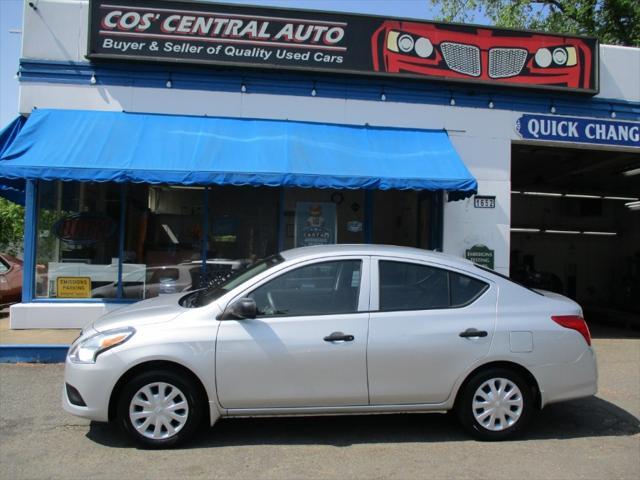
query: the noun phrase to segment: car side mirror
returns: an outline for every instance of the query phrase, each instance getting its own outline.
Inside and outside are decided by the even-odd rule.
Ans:
[[[238,300],[229,305],[225,310],[218,318],[220,320],[232,320],[255,319],[257,315],[257,308],[255,300],[251,298],[245,297]]]

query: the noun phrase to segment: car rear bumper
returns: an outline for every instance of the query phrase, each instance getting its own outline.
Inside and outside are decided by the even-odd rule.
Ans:
[[[578,398],[590,396],[597,393],[597,367],[595,351],[590,347],[583,352],[574,362],[559,364],[550,364],[531,368],[532,373],[538,381],[540,389],[542,407],[548,404]]]

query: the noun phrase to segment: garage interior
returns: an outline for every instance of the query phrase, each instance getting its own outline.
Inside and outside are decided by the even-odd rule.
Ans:
[[[629,327],[640,328],[640,153],[618,150],[563,148],[526,144],[512,144],[511,242],[510,274],[513,279],[531,287],[554,291],[570,297],[582,305],[587,321],[624,324]]]

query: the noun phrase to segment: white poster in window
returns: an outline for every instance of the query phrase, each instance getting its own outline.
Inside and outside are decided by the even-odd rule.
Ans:
[[[335,244],[337,240],[337,222],[336,205],[333,203],[311,202],[299,202],[296,204],[295,221],[295,246],[298,247],[318,245]]]

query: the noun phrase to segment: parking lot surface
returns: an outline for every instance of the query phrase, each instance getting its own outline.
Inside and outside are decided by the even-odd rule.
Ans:
[[[470,440],[450,417],[439,414],[385,415],[223,420],[182,449],[170,451],[149,451],[133,448],[117,430],[68,415],[61,409],[60,398],[63,376],[63,365],[0,365],[0,479],[79,478],[157,479],[208,478],[292,478],[415,478],[566,479],[635,479],[640,477],[640,339],[610,336],[594,340],[599,366],[599,394],[594,397],[550,406],[535,417],[527,435],[521,440],[498,443],[484,443]]]

